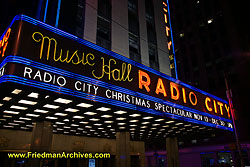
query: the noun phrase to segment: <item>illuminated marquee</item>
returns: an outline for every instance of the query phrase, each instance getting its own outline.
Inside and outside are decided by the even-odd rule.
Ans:
[[[144,89],[148,92],[153,91],[157,95],[161,94],[162,96],[167,97],[167,86],[169,87],[168,89],[170,90],[169,95],[171,100],[179,101],[185,104],[190,103],[193,107],[198,105],[198,99],[196,94],[195,91],[189,91],[187,94],[186,88],[179,85],[173,82],[168,82],[166,79],[163,83],[164,78],[158,78],[157,83],[155,88],[150,88],[151,81],[150,77],[147,73],[140,70],[139,69],[138,75],[139,73],[139,81],[138,81],[140,89]],[[210,97],[205,97],[205,100],[200,103],[204,103],[204,109],[208,112],[210,112],[214,114],[218,114],[218,110],[220,116],[227,115],[228,118],[231,118],[228,104],[226,104],[214,99],[212,101]]]
[[[8,36],[8,46],[5,50],[5,56],[0,58],[1,64],[0,63],[1,72],[0,83],[5,82],[13,82],[21,84],[79,97],[87,99],[110,104],[126,108],[186,121],[204,125],[232,131],[232,123],[228,103],[224,100],[197,89],[152,69],[113,52],[109,51],[89,42],[69,34],[26,16],[21,15],[14,20],[11,27],[11,31]]]

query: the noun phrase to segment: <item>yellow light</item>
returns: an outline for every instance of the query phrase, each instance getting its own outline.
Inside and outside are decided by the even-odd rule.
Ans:
[[[217,101],[213,100],[214,108],[215,113],[217,113],[217,109],[216,102]]]
[[[168,43],[168,50],[172,49],[171,48],[172,42],[170,40]]]
[[[186,103],[186,97],[185,88],[182,88],[183,100],[184,103]]]
[[[167,14],[164,14],[165,22],[166,23],[168,23],[167,16]]]
[[[211,109],[213,108],[209,107],[208,102],[211,102],[211,99],[208,97],[206,97],[205,102],[206,109],[211,112],[213,110]]]
[[[228,107],[225,103],[225,107],[228,114],[228,118],[230,118],[230,114],[229,109],[230,109],[229,106]]]
[[[170,28],[169,29],[166,25],[166,35],[169,36],[169,32]]]
[[[222,116],[223,114],[223,110],[222,106],[223,108],[223,103],[219,102],[216,103],[220,106],[220,111]]]

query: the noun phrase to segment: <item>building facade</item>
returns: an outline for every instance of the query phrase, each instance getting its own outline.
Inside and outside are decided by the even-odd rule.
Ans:
[[[249,75],[249,44],[249,35],[248,26],[245,25],[243,20],[250,16],[246,11],[246,3],[235,3],[223,0],[217,1],[196,0],[194,1],[170,1],[172,25],[174,30],[174,39],[179,79],[196,87],[214,94],[224,99],[227,99],[225,79],[226,79],[231,90],[232,98],[235,110],[236,120],[236,125],[240,142],[245,143],[249,143],[249,134],[247,129],[249,128],[249,114],[248,100],[246,100],[250,90],[246,85],[250,84]],[[235,142],[235,139],[231,138],[227,138],[229,143]],[[245,156],[246,165],[249,165],[249,157]],[[242,151],[246,153],[246,148],[242,145]],[[224,138],[221,140],[225,142]]]
[[[15,15],[20,14],[26,14],[26,15],[44,22],[76,36],[84,39],[136,61],[171,76],[170,68],[169,53],[167,45],[168,40],[165,34],[164,18],[162,1],[142,1],[138,0],[124,1],[113,1],[109,0],[101,1],[76,0],[69,2],[61,0],[53,1],[40,0],[38,1],[31,1],[28,5],[20,4],[16,1],[9,3],[6,0],[2,6],[3,7],[1,21],[7,26]],[[14,9],[13,12],[9,12],[12,8]],[[6,29],[2,28],[2,32]],[[7,16],[5,15],[11,13]]]
[[[74,159],[40,160],[10,160],[3,155],[4,166],[30,165],[37,166],[92,166],[140,166],[152,166],[150,160],[145,157],[145,150],[151,151],[160,147],[166,147],[168,166],[180,166],[177,139],[191,140],[198,138],[202,140],[212,136],[220,136],[221,131],[231,135],[233,130],[230,110],[227,102],[210,94],[177,80],[174,46],[173,42],[168,1],[152,0],[130,0],[126,1],[106,0],[75,0],[71,1],[61,0],[39,0],[24,4],[18,1],[3,2],[0,21],[6,26],[1,30],[2,35],[1,60],[1,99],[0,103],[1,111],[1,143],[0,148],[2,152],[25,152],[29,151],[38,152],[108,152],[112,155],[110,159],[82,160]],[[20,139],[14,137],[20,135]],[[10,21],[16,16],[13,22]]]

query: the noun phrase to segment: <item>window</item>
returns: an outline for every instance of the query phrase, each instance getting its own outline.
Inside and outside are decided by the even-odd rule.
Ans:
[[[111,18],[111,0],[98,0],[98,15],[104,17],[106,19],[110,20]]]
[[[157,42],[155,28],[154,16],[154,12],[153,1],[151,0],[147,0],[145,1],[146,13],[146,19],[147,31],[148,43],[149,59],[150,67],[156,70],[159,70],[158,54],[157,47]]]
[[[97,31],[96,44],[101,46],[109,50],[111,50],[111,1],[109,0],[98,0],[98,10],[97,27]]]
[[[135,14],[137,14],[137,0],[128,0],[128,8],[129,12],[131,12]]]
[[[84,23],[85,5],[85,0],[78,0],[64,1],[62,0],[61,2],[60,13],[59,22],[58,26],[60,30],[61,29],[65,31],[75,35],[81,38],[83,37],[84,27]]]
[[[128,15],[129,33],[129,53],[130,59],[131,59],[140,63],[141,63],[140,46],[139,26],[138,15],[137,11],[138,7],[138,3],[137,0],[128,0]]]
[[[110,50],[111,48],[111,25],[110,21],[105,19],[100,16],[98,16],[97,21],[97,35],[96,44],[101,46],[105,48]]]
[[[150,67],[156,70],[159,70],[158,56],[157,47],[155,44],[151,43],[148,44],[149,53],[149,57]]]
[[[139,37],[132,33],[129,33],[129,49],[130,59],[134,60],[140,63],[141,61],[140,51],[139,46]]]
[[[129,32],[136,34],[134,35],[139,35],[139,24],[137,15],[135,15],[129,12],[128,15],[128,20],[129,28]]]
[[[152,24],[153,24],[154,20],[154,13],[153,4],[152,0],[147,0],[145,1],[146,13],[146,21]]]
[[[132,51],[136,53],[139,53],[139,37],[133,34],[134,33],[129,33],[129,47],[130,51]]]
[[[154,25],[153,25],[149,23],[147,23],[147,32],[148,40],[151,44],[152,43],[156,44],[157,43],[156,38],[156,34]]]

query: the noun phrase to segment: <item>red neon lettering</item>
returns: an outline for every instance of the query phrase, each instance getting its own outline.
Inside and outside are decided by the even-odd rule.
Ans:
[[[171,82],[170,81],[170,85],[171,97],[173,100],[178,100],[179,98],[179,90],[175,83]],[[174,94],[174,89],[176,93],[176,95],[174,95]]]
[[[194,106],[197,105],[197,98],[194,92],[190,92],[189,95],[189,99],[190,103]],[[193,95],[195,99],[195,101],[193,101],[191,95]]]
[[[143,85],[146,89],[148,93],[150,90],[149,86],[151,82],[149,75],[147,73],[140,70],[138,71],[139,75],[139,88],[142,89],[143,89]],[[143,80],[143,77],[147,79],[145,80]]]
[[[163,82],[161,78],[159,78],[157,84],[156,90],[155,93],[157,94],[162,93],[164,96],[165,98],[167,95]]]

